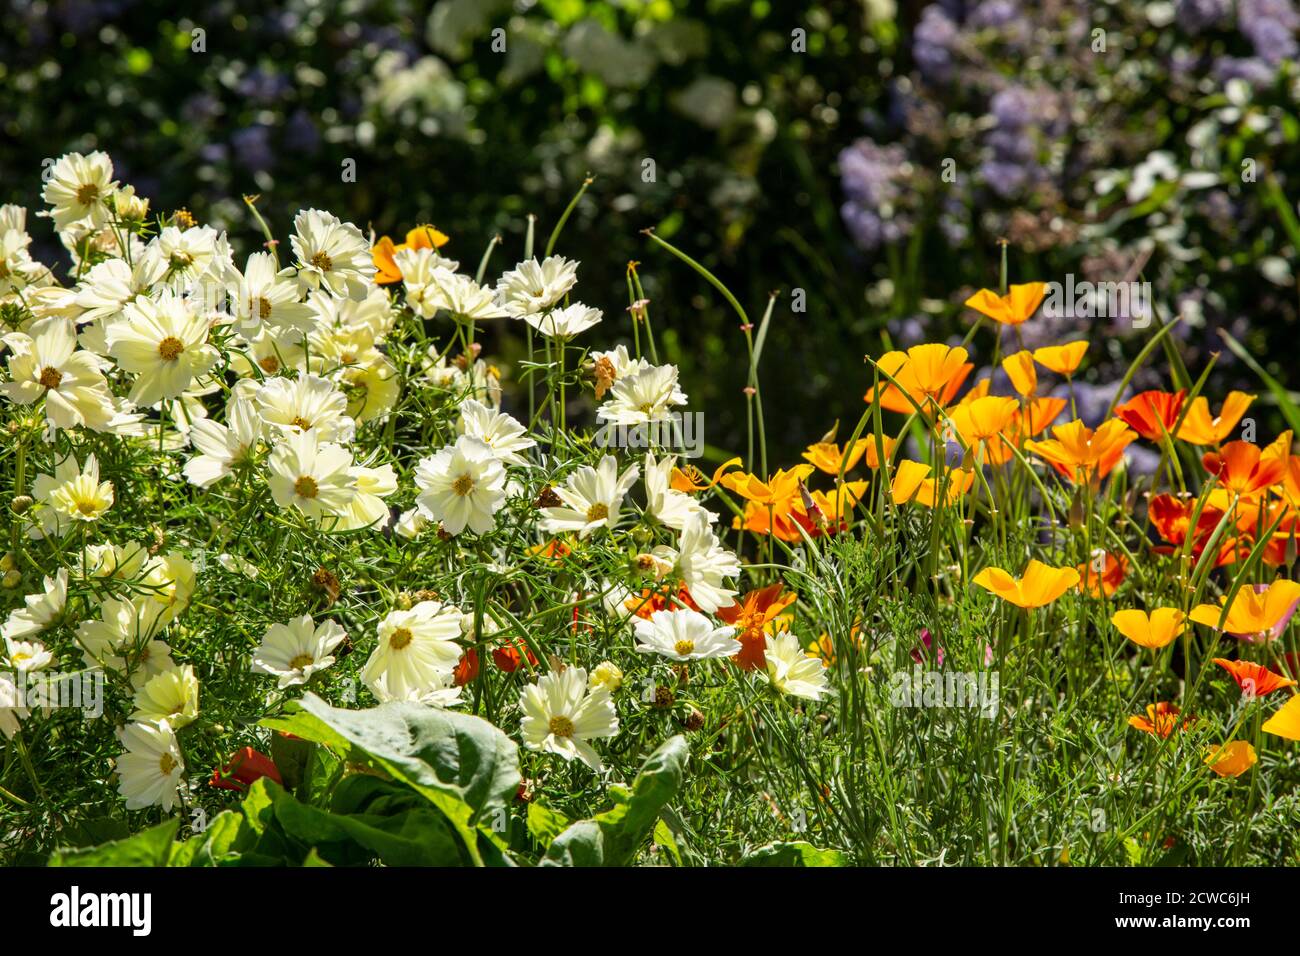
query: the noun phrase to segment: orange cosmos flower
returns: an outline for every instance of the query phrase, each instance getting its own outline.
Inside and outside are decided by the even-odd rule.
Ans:
[[[1213,662],[1222,667],[1229,673],[1247,697],[1262,697],[1282,688],[1296,686],[1296,681],[1286,678],[1271,671],[1263,665],[1248,661],[1214,658]]]
[[[1283,480],[1290,448],[1292,433],[1288,430],[1263,451],[1252,442],[1236,441],[1225,444],[1218,452],[1208,452],[1202,456],[1202,463],[1206,470],[1218,478],[1221,486],[1238,496],[1250,497]]]
[[[1186,616],[1179,609],[1166,607],[1156,609],[1149,615],[1143,611],[1132,609],[1116,611],[1111,618],[1111,622],[1121,634],[1134,643],[1146,648],[1159,649],[1169,645],[1186,630]]]
[[[1277,579],[1261,591],[1245,586],[1238,590],[1224,617],[1223,605],[1200,604],[1188,615],[1192,621],[1222,630],[1235,636],[1249,638],[1268,633],[1292,611],[1292,607],[1300,598],[1300,584],[1286,579]]]
[[[1095,431],[1086,427],[1080,419],[1052,428],[1053,439],[1025,442],[1025,448],[1048,461],[1059,473],[1076,483],[1098,479],[1107,475],[1123,457],[1124,449],[1138,437],[1125,423],[1117,419],[1109,419],[1101,424]]]
[[[1115,409],[1116,414],[1147,440],[1159,443],[1165,434],[1171,434],[1182,410],[1186,395],[1186,390],[1170,393],[1157,390],[1151,390],[1140,393]]]
[[[1257,763],[1257,755],[1252,745],[1245,741],[1232,741],[1221,747],[1211,746],[1205,762],[1217,776],[1236,777],[1247,771]]]
[[[855,441],[850,449],[847,445],[843,447],[833,442],[819,442],[809,446],[801,456],[824,473],[837,477],[842,470],[846,473],[851,470],[865,457],[867,467],[875,471],[879,466],[878,449],[875,437],[871,436]],[[886,456],[891,456],[896,443],[894,439],[887,436],[881,436]]]
[[[1025,609],[1041,607],[1054,601],[1080,581],[1079,573],[1072,567],[1056,568],[1031,559],[1021,579],[1017,579],[1001,568],[988,567],[979,572],[973,582],[1009,602]]]
[[[1293,696],[1266,721],[1262,724],[1261,729],[1265,732],[1291,740],[1300,740],[1300,696]]]
[[[1039,307],[1046,295],[1046,284],[1042,282],[1030,283],[1010,286],[1007,296],[1000,296],[990,289],[982,289],[966,300],[965,305],[978,311],[1004,325],[1019,325],[1029,319]]]
[[[1129,725],[1146,733],[1165,738],[1180,727],[1179,720],[1180,712],[1177,706],[1169,702],[1160,702],[1146,707],[1147,717],[1133,716],[1128,717]],[[1181,723],[1181,729],[1187,729],[1191,724],[1191,720]]]
[[[932,477],[930,467],[920,462],[904,460],[898,463],[891,488],[894,504],[912,502],[934,508],[940,489],[940,484],[944,484],[944,503],[950,505],[961,499],[970,489],[974,482],[974,471],[957,468],[944,470],[942,478]]]
[[[746,594],[730,607],[719,609],[716,613],[720,620],[736,628],[736,640],[740,642],[741,650],[731,659],[744,670],[763,669],[766,665],[764,652],[766,636],[788,628],[788,615],[782,614],[798,597],[792,593],[783,593],[783,583],[778,581],[772,585]]]
[[[1256,396],[1238,391],[1231,391],[1225,400],[1218,416],[1211,416],[1207,399],[1199,396],[1191,404],[1178,431],[1177,438],[1198,445],[1216,445],[1222,443],[1234,429]]]
[[[416,227],[407,232],[405,242],[396,246],[388,236],[381,237],[371,251],[376,270],[375,280],[377,284],[390,284],[401,281],[402,275],[395,261],[395,254],[404,249],[417,249],[424,248],[439,249],[449,241],[449,237],[431,225],[425,224]]]
[[[1088,348],[1088,341],[1079,340],[1060,346],[1045,347],[1034,350],[1033,359],[1041,365],[1056,373],[1070,378],[1078,368]]]
[[[1037,389],[1037,376],[1032,353],[1028,350],[1021,350],[1003,360],[1002,367],[1018,394],[1025,397],[1031,397]]]
[[[1097,549],[1094,553],[1092,560],[1076,567],[1082,577],[1079,590],[1094,597],[1112,596],[1126,577],[1128,566],[1127,558]]]

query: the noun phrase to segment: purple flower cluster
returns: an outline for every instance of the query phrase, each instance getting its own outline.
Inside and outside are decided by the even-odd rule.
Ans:
[[[896,242],[910,234],[916,225],[910,211],[916,201],[914,184],[910,182],[911,167],[905,148],[900,144],[879,145],[868,138],[861,138],[840,153],[839,162],[843,185],[847,198],[841,209],[842,216],[851,234],[861,248],[871,250]]]

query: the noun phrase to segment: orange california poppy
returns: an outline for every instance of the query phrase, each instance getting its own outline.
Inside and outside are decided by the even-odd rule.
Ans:
[[[1236,441],[1225,444],[1218,452],[1208,452],[1202,456],[1202,463],[1206,470],[1217,477],[1221,486],[1236,495],[1246,497],[1253,496],[1284,479],[1291,440],[1291,432],[1287,431],[1263,451],[1253,442]]]
[[[1026,321],[1036,312],[1046,295],[1046,284],[1041,281],[1017,285],[1012,285],[1005,296],[1000,296],[990,289],[981,289],[965,301],[965,305],[976,310],[1003,325],[1019,325]]]
[[[850,449],[847,445],[841,446],[833,442],[819,442],[809,446],[803,453],[802,457],[824,473],[837,477],[842,471],[846,473],[854,468],[865,457],[866,466],[875,471],[879,466],[877,440],[873,435],[856,440]],[[894,439],[881,435],[886,457],[890,456],[896,443]]]
[[[688,464],[682,467],[674,467],[670,479],[670,485],[672,489],[685,493],[692,494],[707,490],[718,484],[722,476],[731,468],[740,466],[742,461],[741,457],[733,457],[715,469],[711,479],[706,479],[703,473],[696,466]]]
[[[1224,668],[1232,677],[1247,698],[1262,697],[1282,688],[1296,686],[1296,682],[1273,672],[1263,665],[1248,661],[1213,658],[1214,663]]]
[[[1180,727],[1179,721],[1180,711],[1175,704],[1168,702],[1161,702],[1146,706],[1147,717],[1133,716],[1128,717],[1129,725],[1146,733],[1165,738]],[[1187,729],[1192,721],[1184,721],[1181,725],[1181,729]]]
[[[1111,596],[1117,591],[1127,575],[1128,561],[1123,555],[1115,555],[1097,548],[1093,553],[1091,560],[1076,567],[1082,578],[1079,587],[1082,592],[1094,597]]]
[[[1224,605],[1201,604],[1192,610],[1189,616],[1192,621],[1225,631],[1236,636],[1248,637],[1269,633],[1291,610],[1296,601],[1300,599],[1300,584],[1286,579],[1277,579],[1261,591],[1245,586],[1238,590],[1225,616],[1223,612]]]
[[[1190,405],[1176,437],[1195,445],[1217,445],[1224,441],[1234,429],[1256,396],[1238,391],[1231,391],[1225,400],[1218,416],[1211,416],[1208,401],[1205,397],[1197,397]]]
[[[1230,741],[1222,747],[1211,746],[1205,762],[1215,774],[1224,777],[1236,777],[1247,771],[1257,763],[1257,753],[1248,741]]]
[[[957,432],[964,446],[973,452],[995,439],[1000,439],[1018,409],[1018,402],[1012,397],[988,396],[969,402],[959,403],[948,416],[952,426]]]
[[[735,637],[742,647],[732,660],[744,670],[762,669],[766,666],[765,653],[765,636],[788,628],[788,617],[782,613],[798,598],[794,593],[783,593],[783,583],[779,581],[764,588],[748,592],[730,607],[719,609],[716,613],[720,620],[736,628]]]
[[[1300,696],[1293,695],[1267,720],[1261,726],[1262,731],[1291,740],[1300,740]]]
[[[1114,408],[1116,415],[1149,441],[1160,443],[1164,435],[1171,433],[1179,418],[1186,396],[1186,389],[1172,393],[1156,390],[1149,390],[1136,395],[1127,402]]]
[[[1052,346],[1039,348],[1033,351],[1033,360],[1053,372],[1069,377],[1077,370],[1088,348],[1088,341],[1079,340],[1060,346]]]
[[[1111,622],[1122,635],[1139,646],[1154,649],[1162,648],[1173,642],[1186,628],[1186,616],[1176,608],[1164,607],[1155,609],[1149,615],[1141,610],[1129,609],[1116,611],[1111,618]]]
[[[1048,461],[1059,473],[1076,483],[1082,483],[1105,477],[1123,457],[1124,449],[1138,436],[1120,419],[1109,419],[1094,430],[1086,427],[1080,419],[1052,428],[1053,438],[1041,441],[1025,441],[1025,448]]]
[[[764,506],[771,506],[779,511],[788,509],[790,502],[799,496],[799,484],[815,470],[812,464],[801,464],[788,469],[781,469],[764,481],[756,475],[738,471],[723,475],[717,480],[721,486],[748,500]]]
[[[994,566],[986,567],[975,576],[973,582],[1009,602],[1026,609],[1041,607],[1054,601],[1080,581],[1079,573],[1072,567],[1053,567],[1031,559],[1020,579],[1015,578],[1005,570]]]
[[[975,479],[974,471],[957,468],[945,469],[941,477],[933,477],[929,465],[910,460],[902,460],[896,467],[891,488],[894,504],[913,502],[933,509],[940,493],[940,485],[944,486],[944,503],[950,505],[961,499],[971,488]]]
[[[965,350],[940,346],[917,346],[905,353],[900,351],[886,353],[876,363],[881,372],[893,377],[894,382],[889,382],[882,373],[878,387],[867,393],[863,399],[868,403],[874,401],[877,390],[882,409],[910,415],[919,407],[928,413],[930,397],[943,408],[949,405],[973,368],[973,363],[964,361]],[[927,391],[917,368],[925,377],[924,381],[932,386],[939,377],[948,376],[941,388],[934,395]],[[946,360],[953,358],[953,353],[959,353],[962,360],[954,366]],[[920,366],[914,364],[911,355],[916,351]],[[948,350],[941,354],[933,349]]]
[[[1022,350],[1005,358],[1002,363],[1002,368],[1010,380],[1017,393],[1025,397],[1031,397],[1037,389],[1037,376],[1032,353],[1028,350]]]

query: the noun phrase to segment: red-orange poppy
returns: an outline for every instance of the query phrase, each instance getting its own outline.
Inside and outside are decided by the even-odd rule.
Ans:
[[[1297,685],[1295,681],[1274,673],[1263,665],[1248,661],[1213,658],[1214,663],[1224,668],[1229,673],[1247,697],[1263,697],[1277,690]]]
[[[779,581],[764,588],[748,592],[731,607],[719,609],[716,614],[720,620],[736,628],[735,638],[741,643],[741,650],[731,659],[744,670],[761,669],[766,666],[764,649],[766,636],[781,628],[783,612],[798,598],[794,593],[783,593],[784,584]]]
[[[1146,733],[1165,738],[1178,729],[1187,729],[1192,724],[1190,719],[1179,724],[1180,711],[1178,707],[1170,702],[1160,702],[1146,707],[1146,717],[1138,716],[1129,716],[1128,721],[1129,725]]]
[[[1181,413],[1187,393],[1185,389],[1172,393],[1156,390],[1150,390],[1138,394],[1125,403],[1114,408],[1116,415],[1128,424],[1144,438],[1157,443],[1162,441],[1164,435],[1171,435]]]

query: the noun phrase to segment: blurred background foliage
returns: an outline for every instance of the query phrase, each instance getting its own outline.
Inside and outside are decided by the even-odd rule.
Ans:
[[[771,291],[780,290],[761,371],[775,462],[787,462],[840,418],[842,438],[859,416],[868,379],[863,354],[964,333],[972,317],[959,304],[974,287],[997,285],[999,237],[1010,240],[1011,280],[1122,280],[1140,265],[1166,318],[1181,312],[1180,345],[1190,365],[1221,349],[1224,328],[1286,384],[1288,346],[1295,330],[1300,162],[1296,49],[1300,20],[1290,0],[898,2],[891,0],[522,0],[195,2],[181,15],[172,4],[126,0],[10,0],[0,12],[0,200],[38,208],[42,161],[70,150],[108,150],[120,178],[165,211],[184,206],[252,252],[262,240],[239,196],[260,193],[259,208],[283,239],[298,207],[318,206],[386,235],[428,220],[454,237],[446,251],[472,270],[493,235],[503,236],[490,272],[521,258],[527,214],[538,216],[539,247],[588,173],[596,179],[567,226],[557,251],[581,260],[581,297],[607,314],[594,346],[631,338],[625,270],[638,259],[663,359],[679,362],[693,409],[706,413],[706,441],[728,451],[743,447],[745,359],[738,319],[715,290],[640,234],[648,226],[714,271],[758,321]],[[1096,343],[1089,386],[1103,409],[1120,368],[1148,336],[1125,320],[1040,322],[1029,345],[1088,336]],[[1208,393],[1250,380],[1240,361],[1225,351]],[[489,329],[487,352],[518,361],[516,329]],[[61,255],[53,236],[34,221],[34,255],[49,263]],[[992,340],[976,339],[976,362],[990,358]],[[803,289],[806,311],[792,311],[794,288]],[[355,160],[356,182],[343,179],[344,161]]]

